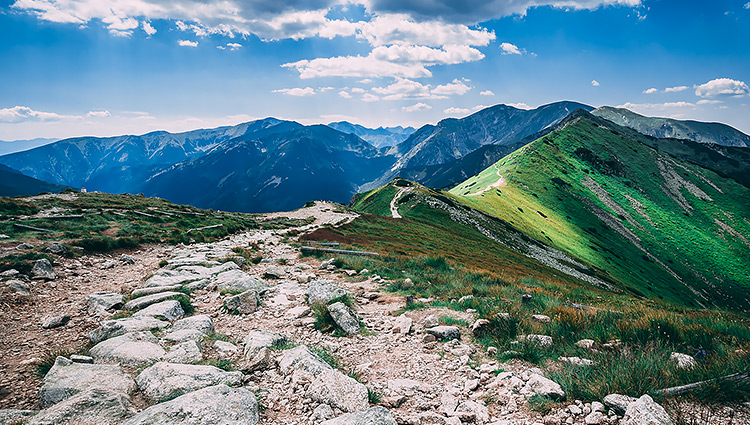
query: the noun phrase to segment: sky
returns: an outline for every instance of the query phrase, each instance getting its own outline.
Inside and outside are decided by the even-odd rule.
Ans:
[[[402,125],[419,126],[446,118],[465,116],[484,107],[502,103],[528,109],[564,99],[596,106],[621,106],[645,115],[722,122],[750,134],[750,0],[460,0],[0,0],[0,140],[140,134],[156,130],[180,131],[234,124],[270,116],[309,124],[345,120],[371,127]]]

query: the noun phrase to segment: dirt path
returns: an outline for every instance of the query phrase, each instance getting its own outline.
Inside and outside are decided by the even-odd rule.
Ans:
[[[402,218],[398,211],[398,207],[397,207],[396,203],[401,196],[406,192],[409,191],[409,188],[400,188],[396,195],[394,197],[391,201],[390,206],[390,210],[393,218],[397,218],[398,219]]]
[[[496,182],[479,191],[466,195],[467,196],[477,196],[487,192],[488,191],[494,188],[503,187],[506,185],[506,181],[503,176],[500,175],[500,171],[497,167],[497,165],[495,165],[496,172],[499,178]]]

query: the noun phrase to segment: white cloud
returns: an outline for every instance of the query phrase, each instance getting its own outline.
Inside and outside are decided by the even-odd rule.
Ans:
[[[382,96],[383,100],[422,99],[445,99],[449,96],[456,95],[462,95],[471,90],[470,86],[466,85],[464,81],[455,78],[452,82],[434,87],[428,84],[423,84],[417,81],[404,78],[397,78],[395,82],[387,86],[379,87],[374,87],[372,91]]]
[[[379,100],[381,99],[377,96],[370,93],[366,93],[362,96],[361,100],[365,102],[374,102]]]
[[[178,43],[180,46],[187,47],[196,47],[198,46],[198,42],[189,40],[179,40]]]
[[[591,83],[592,86],[596,87],[600,86],[600,83],[596,80],[592,80]]]
[[[656,88],[651,88],[644,90],[643,93],[648,94],[652,94],[657,93],[660,91]]]
[[[665,88],[664,92],[667,93],[676,92],[680,92],[688,89],[690,87],[684,86],[677,86],[673,87],[669,87]]]
[[[505,105],[510,106],[519,109],[529,110],[532,109],[530,106],[525,103],[521,102],[517,103],[508,103]]]
[[[49,112],[37,111],[25,106],[14,106],[16,107],[0,109],[0,123],[19,123],[29,121],[39,121],[43,122],[76,119],[80,119],[80,116],[70,116]]]
[[[88,117],[101,118],[105,117],[109,117],[111,116],[110,112],[106,110],[101,110],[103,111],[89,111],[87,114]]]
[[[500,49],[502,50],[502,54],[507,55],[511,54],[520,55],[522,54],[521,50],[515,45],[507,42],[503,42],[502,44],[501,42]]]
[[[721,103],[723,103],[723,101],[717,100],[701,99],[696,102],[697,105],[720,104]]]
[[[471,112],[469,109],[463,108],[451,107],[449,108],[448,108],[443,111],[445,114],[452,115],[465,115]]]
[[[495,95],[493,91],[489,90],[485,90],[480,92],[480,95],[485,96],[493,96]]]
[[[438,14],[430,20],[418,22],[406,14],[383,14],[369,21],[361,23],[359,36],[374,46],[391,45],[418,45],[436,47],[450,45],[485,46],[496,38],[494,33],[483,28],[479,29],[472,29],[465,25],[444,23]]]
[[[651,113],[667,113],[676,116],[678,111],[690,108],[695,108],[696,104],[688,102],[681,101],[679,102],[651,103],[636,103],[626,102],[625,104],[619,105],[616,107],[632,110],[636,112],[642,113],[647,115]]]
[[[750,9],[750,2],[749,2],[745,4],[744,7],[746,9]]]
[[[413,112],[432,109],[433,108],[429,105],[420,102],[410,106],[401,107],[402,111],[409,112]]]
[[[371,56],[364,57],[360,56],[348,56],[344,57],[318,58],[310,60],[301,60],[296,62],[283,64],[284,67],[297,69],[302,79],[307,79],[319,77],[393,77],[416,78],[429,77],[433,74],[422,65],[417,63],[404,64],[375,59]]]
[[[140,23],[143,30],[149,37],[153,35],[157,32],[155,28],[153,27],[149,21],[144,21]]]
[[[731,96],[742,96],[750,94],[750,89],[746,83],[744,82],[727,78],[719,78],[710,81],[704,84],[695,86],[695,95],[702,97]]]
[[[235,51],[239,50],[242,46],[242,44],[236,43],[227,43],[226,47],[229,48],[230,51]]]
[[[351,89],[351,92],[356,93],[365,93],[366,91],[367,90],[357,87],[355,87]]]
[[[315,90],[309,86],[304,88],[290,88],[273,90],[272,92],[276,93],[280,93],[285,95],[301,97],[311,96],[315,94]]]
[[[374,81],[366,77],[366,79],[359,80],[359,83],[367,85],[372,83]]]
[[[471,90],[471,88],[458,79],[454,79],[452,83],[445,84],[443,85],[439,85],[430,91],[434,95],[444,96],[453,95],[462,95],[466,93]]]
[[[350,94],[346,91],[345,90],[341,90],[338,94],[339,96],[343,98],[348,99],[352,98],[351,94]]]

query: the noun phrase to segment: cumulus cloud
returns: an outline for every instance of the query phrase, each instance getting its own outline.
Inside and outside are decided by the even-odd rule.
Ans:
[[[103,110],[99,111],[90,111],[87,113],[87,117],[102,118],[111,116],[110,112],[106,110]]]
[[[397,78],[395,82],[389,85],[381,87],[374,87],[372,91],[382,96],[383,100],[422,99],[445,99],[449,96],[456,95],[462,95],[471,90],[470,86],[466,85],[464,81],[455,78],[451,83],[440,85],[434,87],[429,84],[423,84],[419,82],[405,78]]]
[[[745,4],[744,7],[746,9],[750,9],[750,2],[749,2]]]
[[[198,46],[198,42],[189,40],[179,40],[178,42],[179,46],[188,47],[196,47]]]
[[[600,83],[596,80],[592,80],[591,83],[592,86],[596,87],[600,86]]]
[[[697,105],[720,104],[724,102],[717,100],[701,99],[696,102]]]
[[[530,106],[525,103],[521,102],[517,103],[507,103],[507,106],[510,106],[519,109],[529,110],[532,109]]]
[[[448,108],[443,111],[445,114],[452,115],[465,115],[471,112],[469,109],[463,108],[451,107],[449,108]]]
[[[659,89],[655,88],[650,88],[643,91],[643,93],[647,94],[651,94],[658,93],[659,91]]]
[[[80,119],[80,116],[70,116],[49,112],[37,111],[25,106],[14,106],[16,107],[0,109],[0,123],[17,123],[31,121],[47,122],[48,121],[56,121],[72,119]]]
[[[707,83],[695,86],[695,95],[702,97],[731,96],[744,96],[750,94],[750,89],[746,83],[744,82],[727,78],[719,78],[707,82]]]
[[[348,99],[352,98],[351,94],[344,90],[341,90],[338,94],[339,96],[343,98]]]
[[[457,79],[455,79],[450,83],[436,86],[436,87],[430,91],[434,95],[442,96],[443,95],[447,96],[450,95],[462,95],[466,93],[471,90],[471,87],[465,84],[464,82]]]
[[[140,23],[143,30],[149,37],[153,35],[157,32],[155,28],[153,27],[149,21],[144,21]]]
[[[370,93],[366,93],[362,96],[361,100],[365,102],[374,102],[379,100],[381,99],[377,96]]]
[[[489,90],[485,90],[480,92],[480,95],[485,96],[493,96],[495,95],[493,91]]]
[[[684,86],[677,86],[673,87],[669,87],[665,88],[664,92],[667,93],[676,92],[680,92],[688,89],[690,87]]]
[[[512,54],[517,55],[521,55],[522,53],[516,45],[510,43],[505,42],[501,43],[500,48],[502,50],[502,54],[506,55],[510,55]]]
[[[224,50],[234,51],[238,51],[242,46],[242,44],[236,43],[227,43],[226,46],[217,46],[217,49]]]
[[[658,112],[665,113],[672,113],[676,111],[692,108],[695,108],[696,104],[688,102],[681,101],[679,102],[651,103],[635,103],[627,102],[616,107],[623,108],[646,114]]]
[[[311,96],[315,94],[315,90],[309,86],[304,88],[289,88],[273,90],[272,93],[280,93],[286,95],[292,96],[301,97]]]
[[[410,106],[401,107],[402,111],[409,112],[413,112],[432,109],[433,108],[429,105],[421,102]]]

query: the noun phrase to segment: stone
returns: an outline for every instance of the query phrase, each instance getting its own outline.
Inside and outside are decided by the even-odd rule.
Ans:
[[[450,416],[459,418],[463,422],[469,422],[471,421],[479,423],[485,423],[489,421],[489,413],[487,407],[475,401],[465,400],[458,404],[455,410],[448,415]]]
[[[107,339],[123,335],[130,332],[134,332],[158,330],[168,327],[170,323],[151,317],[129,317],[127,318],[112,320],[106,320],[100,323],[100,326],[89,334],[89,338],[92,343],[96,344]]]
[[[132,378],[119,367],[112,365],[90,364],[75,363],[64,357],[58,357],[53,366],[45,376],[40,389],[40,403],[43,408],[64,400],[82,391],[94,388],[104,388],[109,390],[127,394],[134,390],[136,386]]]
[[[90,293],[86,298],[86,309],[89,315],[96,315],[105,314],[122,306],[124,301],[123,295],[115,292],[105,291]]]
[[[258,403],[252,392],[244,388],[231,388],[225,385],[218,385],[205,388],[188,393],[169,401],[157,404],[146,409],[122,423],[121,425],[161,425],[165,424],[178,425],[258,425]]]
[[[260,370],[265,370],[270,367],[272,362],[271,357],[271,353],[270,348],[264,347],[257,351],[254,357],[248,359],[245,365],[244,369],[249,373]]]
[[[560,386],[560,385],[549,379],[537,373],[532,373],[525,385],[521,390],[520,393],[524,395],[539,395],[548,397],[556,400],[560,400],[564,399],[566,395]]]
[[[55,242],[49,246],[45,249],[49,252],[55,254],[63,254],[66,250],[65,246],[59,243]]]
[[[578,357],[573,356],[575,357],[559,357],[558,360],[562,362],[572,364],[576,366],[586,366],[586,367],[595,365],[595,362],[591,360]]]
[[[549,323],[551,322],[551,318],[549,316],[543,315],[532,315],[531,318],[534,322],[535,321],[542,323]]]
[[[604,397],[603,402],[606,407],[614,411],[619,415],[623,415],[629,405],[637,400],[636,398],[624,395],[616,394],[610,394]]]
[[[422,323],[425,328],[430,328],[435,327],[439,325],[439,321],[436,315],[428,315],[423,319]]]
[[[395,319],[393,329],[393,333],[399,333],[403,335],[407,335],[411,330],[413,322],[411,318],[407,317],[404,313]]]
[[[368,393],[367,389],[364,385],[336,370],[326,370],[316,376],[310,385],[306,393],[307,397],[318,402],[327,404],[346,413],[350,413],[368,408]]]
[[[169,285],[167,286],[156,286],[136,289],[131,292],[131,297],[135,298],[158,293],[171,291],[174,292],[178,292],[184,285]]]
[[[100,425],[114,425],[135,414],[136,410],[129,397],[121,392],[112,391],[102,388],[92,388],[78,393],[41,411],[27,422],[27,425],[51,425],[89,423]]]
[[[269,266],[265,271],[263,275],[265,278],[278,279],[283,279],[285,278],[287,274],[285,270],[281,267],[277,266]]]
[[[522,303],[526,304],[531,302],[533,300],[533,296],[529,294],[526,294],[522,295]]]
[[[675,364],[678,369],[690,369],[694,368],[697,364],[696,360],[692,356],[685,354],[676,352],[672,352],[670,356],[670,360]]]
[[[323,422],[319,425],[397,425],[396,421],[388,410],[380,406],[376,406],[356,412],[343,415]]]
[[[200,279],[204,277],[199,274],[192,273],[188,271],[172,270],[160,269],[152,276],[145,281],[143,285],[144,288],[149,287],[169,286],[178,285],[183,285]]]
[[[171,347],[168,353],[163,358],[164,361],[174,363],[196,363],[202,361],[203,357],[198,344],[193,340],[189,340],[177,344]]]
[[[479,379],[470,379],[472,380],[467,380],[464,384],[464,390],[468,392],[474,391],[479,387],[480,381]]]
[[[594,412],[600,412],[604,413],[605,411],[605,406],[601,403],[597,401],[593,401],[591,404],[591,411]]]
[[[123,307],[124,310],[128,310],[132,311],[139,310],[143,309],[151,305],[180,296],[184,296],[186,295],[176,292],[168,291],[135,298],[127,302]]]
[[[181,319],[175,322],[172,327],[172,331],[185,330],[196,330],[208,335],[215,333],[213,322],[210,316],[203,314],[205,315],[196,315]]]
[[[0,234],[0,240],[10,239],[10,237],[9,236],[4,234]]]
[[[31,295],[30,289],[29,285],[19,280],[8,280],[7,285],[15,294],[23,297],[27,297]]]
[[[490,345],[487,349],[487,355],[490,356],[496,356],[498,352],[498,351],[497,347],[491,346]]]
[[[553,339],[551,336],[543,335],[536,335],[533,334],[529,335],[523,335],[518,337],[518,341],[524,341],[530,344],[536,345],[542,348],[552,347],[553,343]]]
[[[577,341],[575,345],[580,348],[590,350],[594,349],[595,341],[591,339],[583,339],[578,341]]]
[[[342,302],[337,302],[327,306],[327,309],[333,320],[339,328],[349,335],[358,334],[360,327],[359,322],[356,316],[352,310]]]
[[[167,300],[149,306],[135,313],[132,317],[141,317],[148,316],[167,321],[174,321],[184,317],[185,313],[180,303],[175,300]]]
[[[430,334],[425,334],[423,337],[423,342],[427,344],[432,343],[433,343],[438,340],[437,339],[434,335]]]
[[[37,278],[46,279],[50,280],[55,279],[56,276],[52,267],[52,265],[48,259],[44,258],[42,259],[36,260],[32,269],[31,272],[32,277]]]
[[[22,243],[16,246],[17,251],[18,250],[30,250],[34,248],[34,245],[27,243]]]
[[[189,282],[184,285],[185,288],[192,292],[200,290],[202,290],[208,287],[211,283],[209,279],[200,279],[195,281]]]
[[[42,323],[42,328],[47,329],[51,329],[61,327],[65,325],[70,321],[71,317],[68,315],[60,315],[56,316],[53,316],[45,318]]]
[[[75,354],[70,356],[70,360],[76,363],[92,364],[95,362],[94,361],[93,357],[84,355],[77,355]]]
[[[254,290],[248,290],[239,294],[228,297],[224,299],[223,305],[227,312],[234,314],[249,314],[254,312],[258,309],[259,303],[259,298],[258,293]]]
[[[11,278],[18,276],[20,273],[15,269],[10,269],[0,272],[0,278],[4,279]],[[13,409],[10,410],[13,411]]]
[[[0,425],[10,425],[23,424],[32,416],[39,412],[34,410],[10,409],[0,409]]]
[[[232,386],[241,385],[243,376],[241,372],[228,372],[213,366],[180,364],[164,362],[158,362],[145,369],[137,376],[136,381],[138,387],[145,397],[154,402],[160,402],[175,398],[175,396],[211,386],[222,384]]]
[[[133,256],[126,254],[121,254],[121,255],[118,260],[124,264],[131,265],[135,264],[135,259]]]
[[[195,341],[199,341],[208,336],[208,335],[196,329],[182,329],[171,331],[162,337],[162,340],[172,342],[178,342]]]
[[[247,361],[251,360],[264,348],[271,348],[280,347],[287,342],[287,338],[285,335],[271,331],[261,330],[253,330],[248,333],[244,340],[244,350],[243,354]]]
[[[570,414],[574,416],[579,416],[583,414],[583,410],[578,406],[574,404],[572,405],[567,406],[567,409]]]
[[[233,356],[237,353],[239,349],[236,345],[229,342],[219,340],[215,340],[213,346],[217,352],[219,356],[225,358],[229,358]]]
[[[152,364],[160,360],[166,355],[166,351],[158,344],[158,339],[149,332],[132,332],[100,342],[90,349],[89,353],[94,358],[96,363],[117,364],[132,366],[140,366]]]
[[[439,340],[447,340],[460,339],[460,331],[458,327],[454,326],[447,326],[444,325],[440,326],[436,326],[425,330],[425,332],[434,336]]]
[[[331,419],[335,417],[335,415],[332,408],[326,404],[321,404],[314,409],[312,415],[309,419],[309,422],[314,424],[322,422]]]
[[[306,306],[299,306],[290,309],[285,313],[286,317],[293,319],[297,319],[308,316],[311,312],[310,308]]]
[[[597,411],[593,411],[584,418],[584,423],[587,425],[600,425],[606,423],[608,419],[606,415],[601,412]]]
[[[634,402],[629,404],[619,425],[674,425],[664,408],[657,403],[648,395],[643,395]]]
[[[327,304],[336,299],[349,295],[348,291],[339,287],[330,281],[326,280],[317,280],[310,283],[306,293],[309,304]]]
[[[404,394],[408,395],[412,394],[422,388],[423,384],[422,382],[410,379],[405,379],[392,379],[387,381],[387,385],[388,391],[392,394]]]
[[[284,350],[279,362],[279,370],[282,375],[288,375],[297,370],[302,370],[316,376],[321,373],[328,370],[332,370],[332,367],[322,359],[311,351],[303,344],[292,349]]]
[[[270,286],[263,280],[257,277],[251,276],[240,270],[228,270],[230,271],[223,272],[213,277],[212,281],[216,286],[216,290],[230,292],[245,292],[243,291],[253,290],[260,294],[268,290]]]
[[[478,319],[473,323],[472,328],[472,334],[477,337],[481,336],[489,327],[490,321],[486,319]]]

